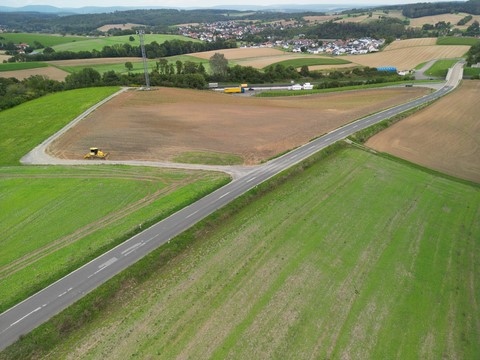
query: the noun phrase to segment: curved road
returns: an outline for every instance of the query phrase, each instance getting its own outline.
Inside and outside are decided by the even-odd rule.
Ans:
[[[337,129],[263,165],[249,169],[230,183],[140,233],[35,294],[0,315],[0,351],[15,342],[19,337],[35,328],[123,270],[193,225],[254,187],[295,164],[302,161],[322,149],[360,130],[398,114],[445,95],[456,87],[462,78],[463,64],[458,62],[448,73],[445,85],[437,91],[418,99],[363,118]]]

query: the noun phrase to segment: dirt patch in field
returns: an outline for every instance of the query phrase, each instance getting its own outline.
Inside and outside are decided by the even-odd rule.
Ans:
[[[480,96],[480,81],[464,81],[459,89],[418,113],[409,117],[371,138],[366,145],[379,151],[386,152],[407,160],[448,174],[480,183],[480,123],[478,119],[478,100]]]
[[[127,24],[108,24],[98,28],[99,32],[100,31],[106,32],[112,29],[116,29],[127,30],[131,29],[134,27],[144,26],[146,25],[130,23],[125,23]]]
[[[40,68],[29,69],[23,70],[0,72],[0,77],[7,78],[13,77],[17,79],[22,80],[31,76],[35,75],[39,75],[44,76],[52,80],[63,81],[69,73],[54,67],[42,67]]]
[[[204,59],[209,59],[216,53],[220,53],[224,55],[226,59],[230,60],[234,60],[250,58],[262,57],[273,56],[278,56],[286,53],[278,49],[263,47],[265,48],[246,48],[222,49],[218,50],[203,52],[189,54],[189,55]]]
[[[311,139],[368,114],[425,94],[430,90],[419,88],[402,88],[382,89],[278,98],[257,98],[212,92],[167,88],[162,88],[150,91],[129,91],[118,96],[97,110],[51,145],[49,152],[57,157],[76,159],[82,158],[90,146],[97,146],[111,153],[111,159],[172,161],[174,157],[184,152],[199,151],[229,153],[241,156],[246,164],[256,164],[285,151],[306,143]]]
[[[333,20],[339,16],[331,15],[322,15],[320,16],[304,16],[303,19],[308,22],[313,23],[321,23]]]

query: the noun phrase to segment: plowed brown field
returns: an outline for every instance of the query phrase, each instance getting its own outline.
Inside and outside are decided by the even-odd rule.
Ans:
[[[162,88],[150,91],[129,91],[118,96],[97,110],[51,145],[48,151],[58,157],[78,159],[92,146],[97,146],[111,153],[111,159],[130,160],[148,160],[167,161],[184,152],[199,151],[230,153],[242,156],[246,164],[255,164],[285,151],[306,143],[311,139],[363,116],[426,94],[430,89],[406,88],[376,89],[361,91],[278,98],[256,98],[244,96],[235,96],[212,92],[169,88]]]
[[[366,145],[373,148],[448,174],[480,183],[480,123],[478,115],[478,99],[480,99],[480,81],[465,81],[458,90],[418,113],[407,118],[371,138]]]

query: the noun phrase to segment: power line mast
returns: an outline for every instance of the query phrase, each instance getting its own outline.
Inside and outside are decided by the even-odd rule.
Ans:
[[[146,85],[145,89],[150,91],[150,83],[148,71],[148,66],[146,56],[144,41],[144,36],[145,32],[143,30],[139,30],[135,32],[139,35],[143,63],[145,78]]]

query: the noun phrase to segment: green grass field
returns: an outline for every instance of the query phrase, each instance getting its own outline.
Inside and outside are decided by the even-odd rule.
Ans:
[[[228,176],[218,173],[194,172],[149,168],[136,168],[117,166],[80,166],[76,167],[0,167],[0,227],[4,229],[0,244],[2,251],[0,255],[0,312],[90,260],[156,220],[167,216],[216,188],[227,181]]]
[[[102,74],[108,71],[114,71],[121,74],[127,74],[128,72],[127,68],[125,67],[125,63],[116,63],[110,64],[107,63],[103,64],[99,64],[71,66],[56,66],[60,69],[66,71],[70,73],[78,72],[86,68],[91,68],[97,71]],[[143,63],[141,58],[133,58],[126,61],[132,62],[133,67],[131,73],[144,73]],[[149,71],[155,69],[156,64],[156,60],[147,60]]]
[[[104,87],[100,88],[93,88],[81,89],[51,94],[43,97],[0,112],[0,126],[2,130],[0,133],[0,166],[11,165],[18,165],[21,157],[25,155],[32,149],[71,121],[77,116],[101,100],[119,90],[119,87]]]
[[[429,76],[439,77],[443,78],[446,77],[449,68],[453,66],[454,64],[458,62],[458,59],[447,59],[443,60],[437,60],[425,73]]]
[[[472,37],[438,37],[436,43],[438,45],[467,45],[472,46],[476,44],[480,40],[476,38]]]
[[[475,76],[479,76],[480,74],[480,68],[476,68],[466,67],[468,68],[464,68],[464,72],[465,76],[470,77]]]
[[[480,297],[479,277],[480,231],[480,187],[451,180],[411,166],[360,150],[343,149],[279,184],[263,186],[270,191],[242,207],[234,204],[230,215],[218,215],[214,228],[196,228],[183,237],[188,244],[180,255],[150,271],[151,276],[138,285],[134,277],[123,276],[116,295],[109,295],[102,313],[90,307],[103,302],[98,298],[105,293],[105,287],[89,297],[91,306],[74,308],[33,332],[3,355],[5,359],[26,357],[30,353],[42,358],[123,358],[300,359],[304,358],[331,359],[476,359],[480,353],[480,324],[478,320]],[[131,270],[139,272],[161,258],[161,250]],[[88,310],[96,319],[79,327],[73,314],[85,315]],[[47,343],[60,341],[53,349]]]
[[[0,72],[9,71],[23,70],[30,69],[39,68],[48,66],[48,64],[40,62],[21,62],[17,63],[0,63]]]
[[[63,44],[80,41],[88,39],[87,37],[73,36],[49,35],[45,34],[25,33],[0,33],[0,38],[3,38],[3,42],[12,42],[16,44],[21,43],[26,43],[33,47],[35,41],[39,42],[46,47],[53,47],[58,45]]]
[[[86,40],[66,43],[57,45],[53,47],[55,51],[72,51],[74,52],[83,51],[102,50],[106,46],[129,44],[132,46],[140,46],[140,43],[138,35],[131,35],[136,39],[133,41],[129,41],[130,35],[126,35],[122,36],[116,36],[95,38],[91,38]],[[166,41],[178,40],[199,42],[200,41],[179,35],[155,34],[146,34],[144,38],[145,45],[155,41],[160,44]]]
[[[341,59],[324,57],[326,58],[310,58],[306,57],[304,58],[292,59],[279,62],[268,66],[268,67],[277,65],[278,64],[288,67],[291,66],[295,68],[299,68],[303,66],[327,65],[339,65],[352,63],[350,61]]]
[[[76,72],[80,71],[85,68],[91,68],[97,71],[102,74],[108,71],[114,71],[121,74],[127,74],[128,72],[127,68],[125,67],[125,63],[116,63],[112,64],[107,63],[103,64],[97,64],[77,66],[57,66],[61,69],[70,73]],[[177,56],[168,57],[164,58],[170,63],[173,63],[175,66],[176,61],[180,61],[183,63],[189,61],[197,64],[202,63],[208,73],[210,67],[209,62],[203,59],[198,58],[186,55],[179,55]],[[144,73],[142,58],[132,58],[127,60],[132,63],[133,67],[131,73]],[[150,71],[156,68],[156,64],[159,60],[147,60],[148,66]],[[105,60],[108,62],[108,59]]]

